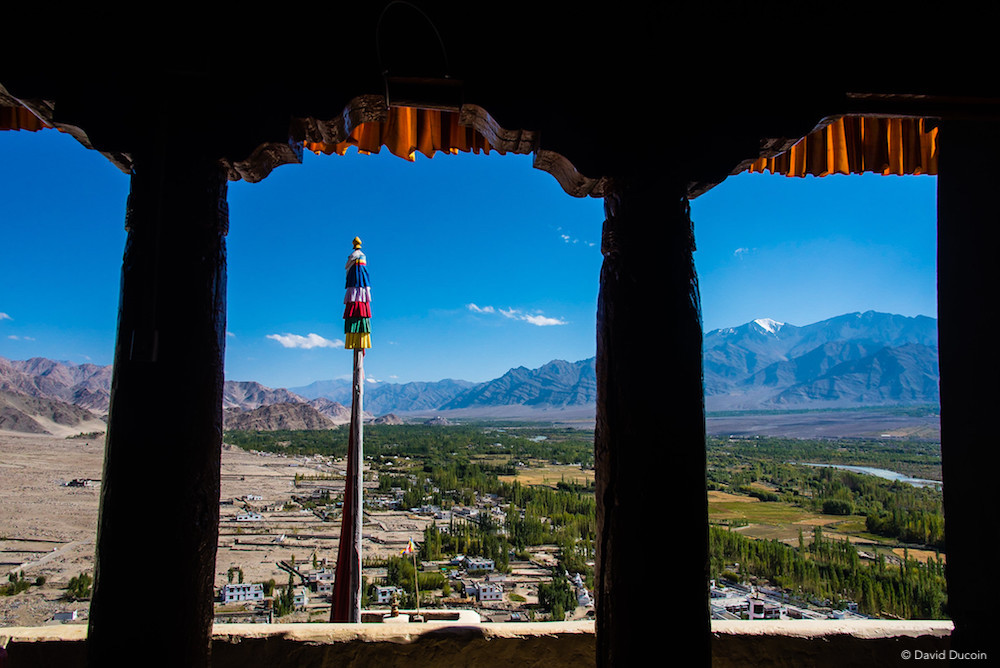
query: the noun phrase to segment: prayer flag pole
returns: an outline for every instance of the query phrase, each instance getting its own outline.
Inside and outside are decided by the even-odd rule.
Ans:
[[[362,488],[363,448],[362,410],[364,377],[363,361],[366,349],[370,348],[371,291],[366,266],[366,258],[361,249],[361,239],[355,236],[353,243],[354,251],[348,256],[344,315],[345,325],[345,348],[354,351],[353,391],[347,467],[340,542],[339,546],[330,621],[360,623],[362,590],[361,530],[363,517],[363,492]]]

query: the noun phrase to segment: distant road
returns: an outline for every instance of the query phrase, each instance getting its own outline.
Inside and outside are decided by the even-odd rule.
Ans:
[[[71,541],[47,553],[37,560],[24,562],[13,571],[18,572],[24,569],[32,569],[42,565],[49,561],[62,556],[66,553],[74,549],[94,542],[93,539]]]

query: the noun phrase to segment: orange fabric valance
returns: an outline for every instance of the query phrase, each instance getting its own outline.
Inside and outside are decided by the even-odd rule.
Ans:
[[[870,172],[886,175],[937,175],[938,164],[937,127],[930,128],[925,119],[844,116],[811,133],[793,145],[791,149],[771,158],[761,158],[753,162],[746,172],[768,172],[790,176],[825,176],[829,174],[855,174]]]
[[[37,131],[42,129],[51,127],[29,111],[23,107],[0,106],[0,130],[16,130]]]
[[[354,146],[362,153],[378,153],[382,146],[386,146],[392,154],[413,162],[417,151],[430,158],[438,151],[454,154],[460,152],[488,153],[493,149],[504,155],[503,150],[494,147],[472,127],[459,124],[459,114],[455,112],[421,109],[410,107],[390,107],[386,121],[370,121],[361,123],[353,129],[345,141],[335,144],[305,141],[303,147],[316,153],[344,155],[349,148]]]

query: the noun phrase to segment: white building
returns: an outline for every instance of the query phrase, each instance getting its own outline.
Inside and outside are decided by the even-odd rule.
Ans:
[[[405,593],[402,588],[393,586],[383,587],[376,587],[376,601],[380,604],[391,602],[393,594],[396,593],[401,597]]]
[[[494,560],[477,557],[469,557],[465,559],[465,567],[467,571],[490,571],[494,570],[495,566]]]
[[[503,590],[500,584],[491,582],[485,582],[476,584],[476,594],[477,598],[480,602],[485,601],[502,601],[503,595]]]
[[[311,572],[307,576],[308,582],[311,584],[322,582],[333,582],[335,578],[335,574],[334,569],[322,568]]]
[[[297,608],[302,608],[306,606],[309,600],[308,589],[304,587],[298,587],[293,592],[293,605]]]
[[[236,520],[237,522],[258,521],[264,519],[260,513],[252,512],[245,512],[237,515]]]
[[[749,608],[748,613],[750,619],[781,619],[780,606],[775,603],[760,598],[748,597]]]
[[[228,603],[240,601],[260,601],[264,599],[263,585],[259,583],[241,583],[237,584],[228,584],[223,586],[222,593],[222,599],[224,603]]]

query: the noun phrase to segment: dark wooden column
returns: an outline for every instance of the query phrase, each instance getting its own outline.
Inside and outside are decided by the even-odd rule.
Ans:
[[[668,651],[690,663],[710,665],[710,625],[708,595],[707,498],[700,297],[693,262],[694,238],[688,203],[680,184],[657,182],[651,175],[616,180],[605,198],[606,218],[602,242],[603,262],[597,321],[597,416],[595,442],[598,540],[597,555],[597,652],[600,667],[642,665]]]
[[[98,527],[94,592],[90,610],[88,656],[90,666],[129,665],[208,666],[213,613],[213,593],[219,514],[226,296],[225,237],[228,225],[225,177],[214,160],[182,157],[170,141],[163,141],[160,149],[136,155],[126,218],[127,240],[123,260],[118,327]]]
[[[996,441],[1000,370],[997,353],[998,340],[997,253],[1000,222],[1000,123],[985,121],[953,121],[941,123],[938,187],[938,298],[942,452],[946,530],[948,610],[956,625],[952,644],[967,651],[988,651],[992,660],[996,655],[995,609],[988,593],[994,579],[997,541],[995,483],[1000,457]]]

